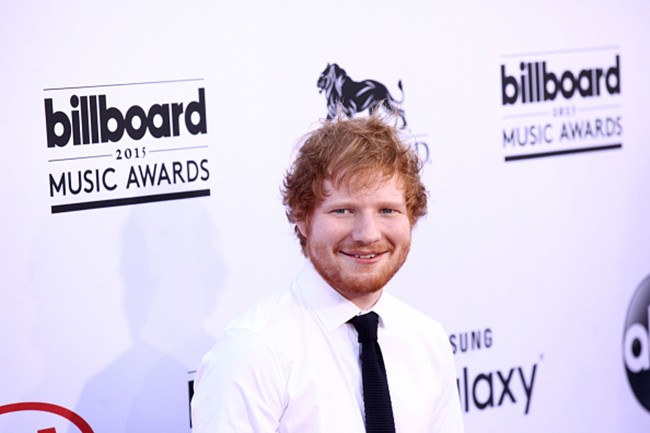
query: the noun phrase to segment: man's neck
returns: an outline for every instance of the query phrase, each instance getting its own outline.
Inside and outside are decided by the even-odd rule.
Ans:
[[[351,302],[355,304],[359,309],[363,311],[367,311],[371,309],[377,302],[380,299],[383,289],[366,294],[354,294],[344,293],[338,290],[337,290],[340,294]]]

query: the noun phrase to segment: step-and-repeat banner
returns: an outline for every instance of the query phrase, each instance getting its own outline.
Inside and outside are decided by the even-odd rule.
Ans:
[[[0,114],[0,173],[2,206],[0,278],[0,431],[15,433],[191,432],[189,408],[194,370],[226,323],[265,294],[286,287],[304,261],[282,209],[279,190],[300,136],[316,127],[343,95],[355,116],[367,115],[367,103],[383,100],[401,112],[401,135],[425,160],[424,179],[430,191],[430,213],[415,229],[411,257],[397,278],[394,294],[439,320],[447,330],[457,366],[458,388],[467,432],[647,432],[650,427],[650,49],[650,6],[643,1],[425,2],[356,1],[310,2],[297,1],[6,2],[0,15],[0,55],[3,60]],[[368,100],[355,99],[356,90],[373,86]]]

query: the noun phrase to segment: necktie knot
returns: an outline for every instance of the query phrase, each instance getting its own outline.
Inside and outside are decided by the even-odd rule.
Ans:
[[[377,340],[378,316],[375,312],[370,312],[365,314],[356,316],[349,320],[348,322],[353,324],[357,331],[358,335],[358,342],[361,343],[369,342]]]

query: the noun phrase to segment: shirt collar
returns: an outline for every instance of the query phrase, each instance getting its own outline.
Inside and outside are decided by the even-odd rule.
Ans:
[[[380,297],[376,303],[371,309],[370,311],[373,311],[378,314],[379,318],[379,327],[385,327],[387,320],[390,324],[391,317],[393,313],[394,309],[394,298],[386,291],[387,286],[385,286]]]
[[[296,280],[295,289],[306,303],[313,309],[319,319],[330,332],[344,324],[352,317],[363,312],[355,304],[345,298],[328,284],[320,275],[313,265],[310,260],[306,260],[304,265]],[[386,320],[390,320],[393,298],[384,289],[377,303],[370,309],[380,316],[379,326],[384,328]]]

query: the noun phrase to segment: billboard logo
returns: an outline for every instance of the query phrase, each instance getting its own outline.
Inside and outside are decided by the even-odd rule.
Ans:
[[[650,329],[649,325],[650,317],[650,275],[638,287],[633,297],[627,312],[623,342],[623,357],[629,383],[639,403],[650,412]]]
[[[72,136],[74,145],[95,143],[119,142],[126,131],[131,140],[141,140],[147,131],[155,138],[179,136],[179,125],[183,120],[187,130],[193,135],[206,133],[205,96],[204,88],[198,88],[198,101],[189,102],[184,110],[183,103],[174,103],[154,104],[147,110],[138,105],[133,105],[124,114],[120,109],[111,106],[107,107],[107,95],[78,96],[73,94],[69,101],[73,109],[69,115],[62,111],[54,111],[52,98],[44,99],[48,148],[66,146]],[[193,117],[197,119],[195,124]]]
[[[207,105],[207,92],[202,79],[178,79],[180,80],[102,84],[98,85],[46,88],[44,102],[45,149],[49,171],[43,177],[48,188],[52,214],[135,205],[210,196],[209,180],[210,174]]]
[[[624,122],[622,108],[622,57],[618,46],[578,49],[566,48],[552,51],[509,54],[502,55],[499,74],[501,125],[500,142],[505,162],[509,162],[623,149]]]
[[[519,67],[521,74],[519,79],[506,73],[506,65],[501,64],[502,100],[503,105],[516,104],[520,99],[522,103],[529,103],[553,101],[560,95],[565,99],[571,99],[577,91],[581,97],[590,97],[599,96],[606,90],[609,95],[620,94],[620,56],[616,55],[614,65],[608,68],[590,68],[582,69],[577,73],[567,70],[561,73],[555,73],[548,70],[546,61],[526,62],[521,62]]]

